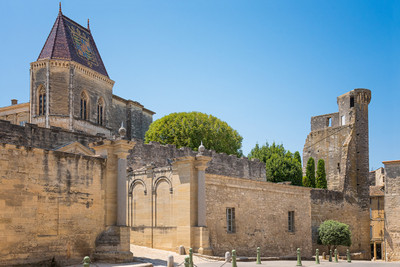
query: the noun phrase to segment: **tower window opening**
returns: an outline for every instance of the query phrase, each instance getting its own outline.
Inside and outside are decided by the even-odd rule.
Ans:
[[[328,117],[326,121],[326,123],[327,127],[331,127],[332,125],[332,121],[331,117]]]
[[[81,94],[80,109],[80,118],[84,120],[88,120],[88,98],[86,94],[87,93],[82,92]]]
[[[43,85],[42,84],[39,88],[38,93],[38,114],[39,116],[47,114],[46,113],[46,93]]]
[[[97,107],[97,122],[99,125],[103,125],[104,123],[104,101],[101,99],[99,99]]]
[[[354,96],[350,96],[350,107],[354,107]]]

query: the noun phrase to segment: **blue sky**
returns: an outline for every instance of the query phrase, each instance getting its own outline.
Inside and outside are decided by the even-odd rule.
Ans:
[[[283,143],[286,149],[301,152],[310,127],[310,117],[337,111],[336,97],[355,88],[367,88],[372,90],[372,100],[369,107],[370,149],[370,168],[380,168],[382,161],[400,159],[399,133],[400,129],[400,75],[400,55],[399,51],[400,31],[400,2],[392,1],[343,0],[325,1],[212,0],[172,1],[95,1],[67,0],[62,2],[63,14],[85,26],[89,17],[91,30],[110,77],[115,81],[114,94],[137,101],[157,113],[155,119],[173,112],[196,111],[212,114],[225,121],[243,136],[243,151],[247,155],[256,143],[274,142]],[[17,98],[21,102],[29,102],[29,63],[36,60],[56,18],[58,11],[58,1],[15,1],[0,1],[1,43],[0,86],[1,93],[0,106],[9,105],[11,98]]]

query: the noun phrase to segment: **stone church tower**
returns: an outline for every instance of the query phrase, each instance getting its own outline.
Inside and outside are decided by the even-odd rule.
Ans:
[[[30,123],[49,128],[50,126],[59,127],[77,132],[82,132],[94,135],[103,135],[107,137],[114,135],[123,123],[127,131],[127,138],[134,138],[143,139],[144,135],[152,121],[153,112],[143,107],[140,103],[113,95],[113,89],[114,81],[110,79],[95,43],[88,24],[87,28],[83,27],[62,14],[61,6],[57,18],[37,60],[31,63],[30,76]]]

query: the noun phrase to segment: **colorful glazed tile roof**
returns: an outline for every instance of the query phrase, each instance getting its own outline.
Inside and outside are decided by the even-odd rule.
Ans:
[[[92,35],[89,29],[83,27],[77,23],[65,16],[60,11],[54,24],[52,29],[40,54],[38,60],[50,59],[69,60],[79,63],[99,73],[108,77],[108,74],[98,51]]]

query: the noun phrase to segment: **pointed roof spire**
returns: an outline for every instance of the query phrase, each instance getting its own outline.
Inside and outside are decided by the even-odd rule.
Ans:
[[[61,0],[59,3],[59,13],[62,13],[61,4]]]
[[[89,19],[88,17],[87,24],[87,28],[89,31],[90,33],[90,28]]]
[[[44,46],[38,58],[38,60],[48,59],[69,60],[77,62],[99,73],[108,77],[108,74],[103,63],[93,38],[89,29],[82,26],[63,15],[60,8],[60,12],[58,15]]]

